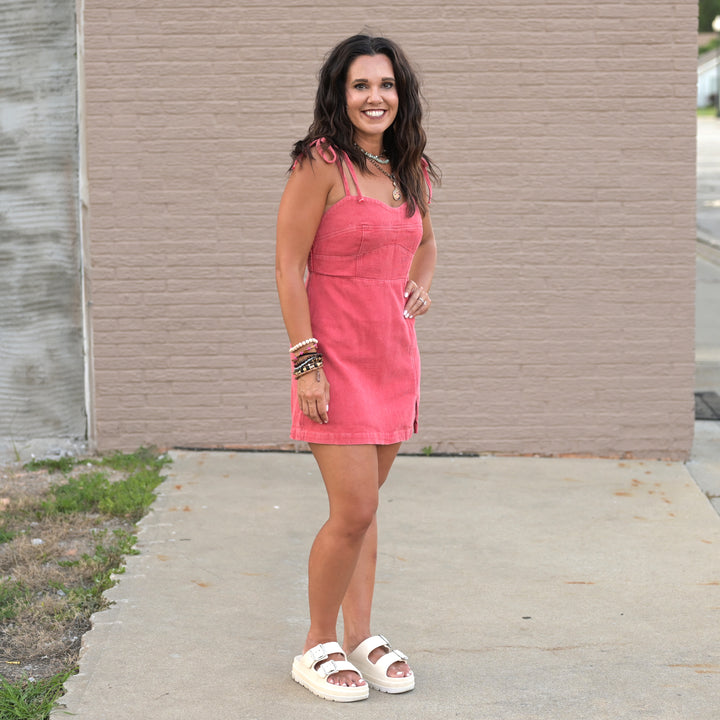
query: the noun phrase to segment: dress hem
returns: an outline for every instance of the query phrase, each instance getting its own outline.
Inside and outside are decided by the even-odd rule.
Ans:
[[[409,440],[413,433],[413,428],[409,428],[391,433],[371,434],[345,433],[338,433],[331,437],[325,432],[316,433],[305,431],[292,431],[289,437],[293,440],[308,442],[317,444],[338,445],[360,445],[364,444],[383,445],[388,445]]]

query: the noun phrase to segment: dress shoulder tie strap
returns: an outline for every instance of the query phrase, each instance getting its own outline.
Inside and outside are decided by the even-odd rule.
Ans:
[[[343,165],[343,159],[349,170],[356,190],[356,194],[359,199],[363,201],[363,197],[360,191],[356,175],[347,153],[342,152],[342,157],[338,157],[338,154],[333,146],[328,142],[326,138],[322,137],[314,141],[310,146],[316,148],[319,156],[328,164],[336,164],[339,169],[343,183],[345,195],[350,196],[354,195],[351,191]]]
[[[311,143],[310,148],[315,147],[319,155],[325,162],[329,164],[337,162],[337,153],[331,144],[323,137],[321,137]]]
[[[355,171],[349,157],[347,153],[343,152],[344,159],[347,166],[349,170],[355,187],[356,193],[355,193],[359,200],[362,201],[365,199],[361,192]],[[344,171],[341,164],[341,172],[343,176],[343,180],[345,184],[346,194],[350,194]]]

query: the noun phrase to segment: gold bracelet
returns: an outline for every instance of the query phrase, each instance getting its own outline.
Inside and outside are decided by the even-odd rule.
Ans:
[[[303,364],[295,370],[293,372],[294,377],[298,378],[312,371],[323,367],[322,355]]]

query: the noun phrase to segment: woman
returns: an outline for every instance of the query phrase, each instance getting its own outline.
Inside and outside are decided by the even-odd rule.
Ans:
[[[329,518],[317,535],[308,558],[310,627],[302,654],[294,658],[292,678],[323,698],[344,702],[368,698],[368,685],[385,692],[399,693],[414,689],[414,677],[401,651],[392,650],[385,636],[371,635],[370,620],[376,566],[378,495],[401,445],[416,430],[420,371],[413,319],[430,309],[429,290],[435,266],[436,248],[428,208],[435,171],[423,152],[425,145],[418,81],[399,46],[385,38],[357,35],[338,44],[327,57],[320,74],[313,122],[306,137],[293,147],[294,162],[278,212],[276,266],[278,292],[293,362],[292,439],[307,441],[320,469],[329,499]],[[336,642],[336,624],[342,606],[344,625],[343,648]]]

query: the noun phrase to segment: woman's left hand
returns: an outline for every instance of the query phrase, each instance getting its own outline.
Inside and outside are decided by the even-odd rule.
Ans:
[[[424,288],[412,280],[408,280],[405,289],[406,304],[404,310],[404,317],[411,318],[425,314],[429,309],[431,304],[431,300],[429,295]]]

